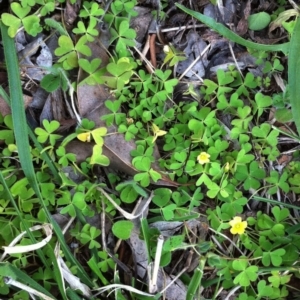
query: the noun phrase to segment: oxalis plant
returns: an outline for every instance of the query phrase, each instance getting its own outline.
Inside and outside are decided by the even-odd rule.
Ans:
[[[137,15],[133,9],[137,1],[111,1],[109,8],[90,0],[81,3],[78,21],[70,34],[61,23],[50,18],[53,11],[65,5],[64,1],[28,0],[10,3],[10,12],[1,14],[1,30],[10,88],[9,97],[1,87],[1,95],[12,107],[12,114],[0,118],[1,161],[0,216],[0,241],[3,251],[0,260],[0,294],[11,299],[29,299],[29,293],[45,299],[53,299],[52,290],[59,290],[59,298],[67,299],[85,297],[93,298],[91,290],[121,283],[117,267],[121,262],[104,247],[101,238],[107,233],[85,220],[99,214],[106,215],[112,222],[111,231],[115,239],[126,240],[134,234],[136,228],[131,216],[126,210],[136,204],[140,197],[151,200],[148,217],[141,220],[140,238],[145,242],[148,261],[170,270],[174,257],[186,249],[192,250],[199,262],[196,267],[180,276],[187,289],[186,299],[200,298],[201,288],[210,290],[210,299],[218,299],[220,291],[224,290],[238,299],[287,299],[292,288],[297,289],[291,283],[299,278],[299,240],[298,207],[283,201],[289,197],[298,197],[300,191],[298,150],[294,151],[292,160],[283,167],[275,167],[282,151],[279,141],[284,137],[295,143],[299,142],[298,134],[291,130],[284,131],[266,120],[269,112],[276,107],[275,120],[288,127],[293,120],[299,129],[298,121],[295,117],[299,111],[296,96],[298,91],[296,49],[300,23],[296,22],[293,32],[289,26],[290,43],[275,45],[259,45],[243,39],[212,19],[178,5],[183,10],[230,40],[247,47],[262,65],[262,76],[258,77],[249,72],[243,75],[233,66],[217,71],[215,80],[205,79],[200,88],[188,83],[185,93],[191,100],[174,102],[172,95],[179,81],[172,74],[174,65],[185,59],[184,54],[171,45],[165,48],[163,65],[149,73],[133,53],[136,35],[130,24],[131,17]],[[54,53],[59,59],[40,83],[49,93],[61,87],[74,100],[75,85],[105,84],[114,93],[115,100],[106,100],[105,105],[109,113],[102,117],[107,127],[95,128],[94,122],[79,117],[77,130],[65,138],[56,132],[60,125],[57,121],[43,121],[43,126],[32,131],[26,123],[18,64],[13,39],[19,30],[23,29],[32,36],[50,28],[59,31],[58,45]],[[125,140],[137,144],[131,152],[131,163],[136,172],[134,176],[124,179],[118,174],[108,174],[109,185],[116,188],[112,191],[94,177],[94,165],[108,166],[111,161],[102,153],[108,128],[114,125]],[[157,238],[164,232],[151,226],[158,221],[167,223],[196,221],[201,219],[210,235],[195,234],[192,242],[189,226],[166,237],[158,253]],[[91,50],[87,42],[93,42],[99,35],[96,24],[105,20],[111,35],[109,42],[111,53],[109,64],[102,68],[100,58],[90,59]],[[279,52],[289,53],[289,79],[287,92],[272,94],[266,92],[272,81],[272,76],[284,70]],[[66,145],[75,138],[84,143],[94,143],[92,156],[77,165],[75,155],[67,152]],[[61,229],[53,219],[55,214],[75,220],[66,240]],[[84,71],[87,75],[81,83],[69,82],[69,73],[75,70]],[[147,288],[131,289],[133,299],[147,299]],[[115,291],[115,299],[125,299],[121,292]],[[173,187],[153,185],[162,182],[172,183]],[[151,299],[159,299],[163,294],[154,292]],[[62,276],[62,267],[70,274],[68,279]],[[82,177],[78,181],[74,176],[75,170]],[[249,205],[257,204],[258,208],[251,210]],[[156,156],[158,146],[162,157]],[[206,270],[216,275],[208,277]],[[168,3],[162,1],[162,9]],[[117,212],[122,211],[123,220]]]

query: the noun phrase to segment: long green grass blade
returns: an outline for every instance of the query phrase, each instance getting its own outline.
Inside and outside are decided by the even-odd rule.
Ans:
[[[222,24],[217,22],[212,18],[204,15],[195,11],[189,9],[180,4],[176,3],[175,5],[186,13],[190,15],[200,21],[226,38],[236,43],[244,46],[248,48],[260,51],[281,51],[287,55],[289,48],[289,43],[285,43],[276,45],[268,45],[255,43],[250,41],[246,40],[235,33]]]
[[[77,274],[80,279],[86,284],[91,287],[93,284],[89,277],[83,268],[71,253],[62,233],[58,225],[53,219],[46,206],[43,200],[35,174],[31,156],[28,134],[29,134],[26,119],[22,92],[20,80],[19,69],[14,40],[9,37],[7,31],[7,27],[0,22],[1,31],[4,49],[5,59],[7,68],[10,92],[12,116],[15,136],[15,138],[21,165],[24,173],[39,200],[41,206],[44,210],[49,221],[53,226],[54,231],[60,243],[65,256],[72,264],[77,266],[78,273]],[[56,278],[58,286],[63,296],[64,294],[63,287],[61,284],[63,278]]]
[[[286,203],[277,201],[275,200],[265,198],[257,196],[253,196],[253,199],[256,200],[263,202],[269,203],[277,206],[284,206],[284,207],[293,209],[300,210],[300,207],[298,206]]]
[[[202,277],[203,277],[204,269],[206,261],[206,258],[202,257],[199,261],[199,266],[195,269],[194,273],[187,290],[186,300],[191,300],[195,299],[195,295],[197,291],[201,285]]]
[[[290,45],[288,63],[288,78],[290,93],[290,100],[293,117],[299,136],[300,134],[300,86],[299,82],[300,74],[300,58],[299,54],[300,44],[300,18],[298,18],[291,38]]]

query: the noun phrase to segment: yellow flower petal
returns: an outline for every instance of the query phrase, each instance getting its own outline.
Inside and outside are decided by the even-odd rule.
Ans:
[[[134,122],[135,121],[131,118],[126,118],[127,124],[133,124]]]
[[[198,162],[202,165],[206,163],[209,163],[210,161],[210,156],[209,154],[205,152],[201,152],[197,157]]]
[[[168,54],[170,51],[170,47],[167,45],[166,44],[163,48],[164,53]]]
[[[85,133],[81,133],[77,135],[77,137],[80,141],[85,142],[90,142],[91,140],[91,132],[83,132]]]
[[[160,129],[159,128],[156,124],[152,123],[152,129],[154,134],[156,134]]]
[[[168,131],[160,130],[159,127],[155,124],[153,122],[152,127],[152,128],[154,135],[152,142],[153,144],[156,141],[157,137],[165,135],[167,132]]]
[[[160,130],[155,134],[158,136],[162,136],[166,134],[167,132],[168,131]]]
[[[234,217],[234,219],[229,222],[229,223],[231,227],[230,232],[233,234],[242,234],[244,233],[247,226],[247,221],[242,221],[242,218],[237,216],[238,217]]]
[[[229,161],[228,163],[227,161],[224,167],[224,171],[227,173],[230,169]]]

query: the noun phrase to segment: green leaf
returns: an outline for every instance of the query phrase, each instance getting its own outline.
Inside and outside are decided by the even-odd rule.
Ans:
[[[160,207],[163,207],[167,205],[171,198],[172,193],[170,189],[164,188],[159,188],[155,190],[153,200],[152,198],[153,203]]]
[[[127,220],[122,220],[114,223],[112,227],[112,231],[115,236],[120,239],[125,240],[129,238],[131,234],[131,232],[133,228],[134,227],[132,222]]]
[[[40,25],[40,19],[39,17],[34,15],[29,15],[31,16],[25,17],[22,21],[22,22],[24,26],[25,31],[31,35],[35,37],[36,35],[42,31],[42,27]]]
[[[86,29],[84,23],[81,21],[80,20],[77,24],[77,28],[74,28],[73,31],[75,34],[82,34],[86,33]]]
[[[15,2],[14,1],[11,5],[11,9],[18,18],[22,19],[30,12],[31,8],[32,7],[26,6],[28,7],[22,7],[19,3]]]
[[[21,20],[18,18],[12,15],[7,13],[3,13],[1,16],[2,21],[5,25],[9,27],[8,30],[8,32],[9,36],[13,38],[16,35],[17,31],[21,25]]]
[[[178,84],[178,80],[176,79],[171,79],[167,81],[164,84],[165,89],[167,92],[168,93],[172,93],[174,89],[174,87]]]
[[[90,163],[93,165],[94,164],[98,164],[104,166],[109,166],[110,162],[109,158],[102,154],[102,146],[100,145],[95,145],[93,148],[93,152]]]
[[[227,73],[225,73],[225,71],[221,69],[218,69],[217,72],[217,77],[219,85],[227,85],[231,83],[232,81],[233,83],[234,78]]]
[[[252,280],[253,283],[257,278],[258,276],[258,267],[256,266],[250,266],[238,274],[235,278],[233,282],[235,284],[239,284],[244,287],[246,287],[250,285]]]
[[[185,239],[184,235],[176,235],[171,237],[166,240],[163,246],[163,251],[166,252],[171,252],[176,250],[181,247],[184,243],[184,239]]]
[[[56,76],[52,74],[46,74],[42,79],[40,83],[42,88],[51,93],[52,92],[58,89],[61,85],[61,80],[59,76]]]
[[[108,256],[107,252],[101,251],[99,252],[98,253],[98,257],[99,257],[101,261],[100,261],[97,266],[102,272],[106,272],[110,269],[109,268],[113,270],[115,265],[115,263],[113,259],[109,257]]]
[[[283,249],[277,249],[277,250],[266,252],[263,253],[262,262],[264,266],[268,267],[272,263],[273,266],[277,267],[281,265],[282,261],[282,257],[285,253],[285,250]]]
[[[269,297],[273,292],[273,288],[271,286],[267,286],[265,280],[260,280],[257,286],[258,292],[259,292],[258,296],[263,297]]]
[[[156,182],[162,178],[162,175],[160,173],[156,171],[151,168],[149,172],[150,175],[153,181]]]
[[[207,93],[205,94],[211,95],[218,87],[218,85],[214,82],[208,79],[204,79],[203,84],[207,87],[205,91]]]
[[[91,56],[92,53],[90,47],[86,45],[87,41],[87,37],[86,36],[82,36],[77,42],[75,46],[75,49],[80,53],[87,56]]]
[[[90,62],[86,59],[80,58],[78,62],[80,67],[85,71],[90,74],[94,73],[100,65],[102,60],[100,58],[96,58],[94,59]]]
[[[107,128],[103,127],[98,127],[100,128],[97,128],[91,131],[91,134],[96,144],[100,146],[103,146],[104,142],[103,138],[102,137],[106,135],[107,131]]]
[[[134,180],[140,182],[140,183],[142,187],[146,187],[149,186],[150,182],[150,177],[148,173],[149,172],[142,172],[144,173],[139,173],[134,176]]]
[[[72,39],[69,36],[63,35],[59,37],[58,42],[59,47],[55,49],[55,55],[60,56],[64,55],[75,49]]]
[[[255,95],[255,99],[257,106],[257,114],[259,118],[262,115],[266,108],[267,107],[271,106],[272,102],[272,100],[270,96],[266,96],[260,93],[258,93]]]
[[[274,206],[272,209],[272,212],[277,222],[279,223],[283,221],[290,216],[290,211],[286,208],[282,208],[281,210],[278,206]]]
[[[267,27],[269,24],[271,20],[271,16],[268,13],[264,12],[258,12],[260,13],[253,14],[248,17],[248,25],[250,30],[261,30]]]
[[[293,115],[291,110],[287,108],[278,108],[275,113],[275,117],[278,122],[283,123],[291,122],[293,119]]]
[[[138,194],[133,186],[128,185],[123,189],[120,195],[121,201],[125,203],[133,203],[137,198],[139,194]]]
[[[134,166],[137,170],[142,171],[149,171],[151,164],[150,158],[146,157],[144,157],[139,160],[137,160],[134,162]]]
[[[54,11],[55,7],[55,3],[53,2],[47,2],[49,3],[45,3],[40,12],[41,16],[45,16],[51,12]]]
[[[253,136],[265,139],[270,131],[271,129],[271,125],[266,123],[264,123],[259,126],[255,126],[252,128],[252,132]]]
[[[119,35],[125,37],[129,39],[135,39],[136,35],[136,33],[134,29],[129,28],[129,24],[128,20],[125,20],[121,22],[119,26]]]

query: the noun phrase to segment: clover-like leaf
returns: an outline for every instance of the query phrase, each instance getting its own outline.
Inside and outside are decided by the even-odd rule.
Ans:
[[[150,158],[146,157],[142,157],[141,159],[137,160],[134,162],[134,166],[137,170],[142,171],[149,171],[151,163],[151,162]]]
[[[34,15],[32,15],[25,17],[22,21],[22,22],[24,26],[25,31],[30,34],[30,35],[35,36],[42,31],[42,27],[40,25],[40,19],[39,17]]]
[[[86,45],[87,41],[88,41],[86,36],[82,36],[77,42],[75,46],[76,51],[77,51],[82,54],[86,56],[91,56],[91,52],[92,54],[90,47],[89,47]]]
[[[252,280],[252,282],[256,280],[258,276],[258,267],[256,266],[250,266],[238,274],[235,278],[233,282],[235,283],[233,284],[239,284],[244,287],[246,287],[250,285]],[[233,264],[235,262],[234,260]]]
[[[69,36],[63,35],[59,37],[58,42],[59,47],[55,49],[55,55],[60,56],[64,55],[75,49],[72,39]]]
[[[16,34],[18,30],[22,23],[20,19],[12,15],[7,13],[3,13],[1,16],[1,19],[3,23],[7,26],[8,26],[8,34],[10,37],[14,37]]]
[[[287,208],[283,208],[281,209],[277,206],[275,206],[272,208],[272,212],[277,222],[279,223],[281,222],[290,216],[290,212]]]
[[[248,25],[250,30],[261,30],[267,27],[269,24],[271,20],[271,16],[268,13],[264,12],[258,12],[260,13],[253,14],[248,17]]]
[[[31,9],[32,8],[28,6],[26,7],[22,7],[19,3],[15,2],[14,1],[11,5],[11,9],[16,16],[20,19],[22,19],[26,16],[27,16]]]
[[[104,143],[103,136],[105,136],[107,132],[107,128],[103,127],[99,127],[101,128],[97,128],[91,131],[91,135],[92,135],[94,140],[96,144],[102,146]]]
[[[282,257],[285,253],[285,250],[283,249],[275,249],[277,250],[265,252],[263,253],[262,262],[264,266],[268,267],[272,263],[273,266],[277,267],[281,265],[282,261]]]
[[[133,223],[130,221],[126,220],[122,220],[114,223],[114,224],[112,227],[112,231],[115,236],[120,239],[125,240],[129,238],[131,234],[131,232],[133,228]]]
[[[104,166],[109,166],[110,162],[109,158],[102,154],[102,146],[96,144],[93,148],[93,152],[90,163],[93,165],[94,164],[98,164]]]

